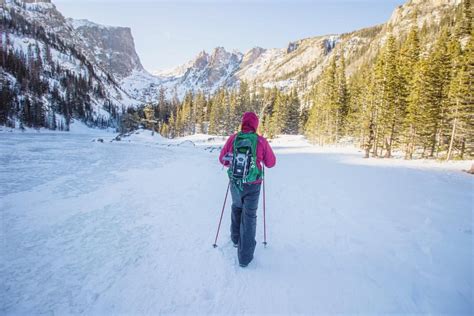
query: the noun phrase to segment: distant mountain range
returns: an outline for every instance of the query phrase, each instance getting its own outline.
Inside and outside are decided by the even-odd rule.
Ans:
[[[19,54],[27,55],[37,51],[35,58],[43,58],[43,76],[52,85],[57,84],[61,78],[60,73],[52,74],[49,70],[50,65],[57,65],[60,69],[83,75],[92,81],[91,86],[100,87],[104,93],[89,93],[94,115],[106,115],[111,106],[118,108],[134,107],[157,99],[160,88],[165,88],[168,97],[176,96],[181,97],[188,91],[201,90],[211,94],[221,87],[236,87],[243,79],[251,84],[267,87],[276,87],[283,90],[296,88],[299,94],[304,95],[317,80],[333,54],[344,54],[349,75],[362,64],[371,61],[390,33],[400,37],[405,36],[413,25],[438,24],[444,15],[451,14],[460,0],[410,0],[405,4],[396,8],[391,17],[386,23],[349,33],[313,37],[294,41],[283,48],[273,48],[269,49],[256,47],[244,53],[236,51],[228,52],[222,47],[217,47],[210,53],[203,51],[192,60],[171,70],[151,74],[144,69],[136,52],[131,28],[104,26],[85,20],[66,19],[49,1],[32,1],[6,0],[0,11],[4,21],[3,25],[8,35],[8,41],[2,31],[2,40],[7,48]],[[14,83],[16,77],[2,69],[1,73],[4,80]],[[24,26],[11,26],[21,18]],[[50,59],[45,53],[47,45],[50,49]],[[104,107],[104,103],[109,104],[109,108]]]

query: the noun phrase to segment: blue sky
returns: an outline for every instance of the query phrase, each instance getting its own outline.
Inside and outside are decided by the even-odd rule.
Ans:
[[[385,22],[397,6],[405,2],[401,0],[240,0],[234,1],[226,0],[52,0],[66,17],[85,18],[101,24],[131,27],[137,51],[144,66],[149,71],[172,68],[191,59],[203,50],[210,51],[217,46],[223,46],[228,50],[236,49],[243,52],[256,46],[267,48],[285,47],[291,41],[312,36],[347,32]]]

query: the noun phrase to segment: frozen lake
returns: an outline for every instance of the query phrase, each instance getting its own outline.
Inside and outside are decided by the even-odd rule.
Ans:
[[[1,218],[0,285],[0,314],[167,314],[316,313],[383,314],[387,313],[472,314],[474,273],[473,252],[473,177],[460,171],[387,160],[383,162],[362,159],[356,150],[321,149],[310,146],[299,138],[288,138],[274,143],[278,166],[267,171],[267,210],[268,248],[261,246],[263,235],[261,208],[259,212],[257,232],[258,244],[254,261],[244,270],[237,265],[236,251],[229,240],[230,208],[228,203],[217,249],[211,248],[227,184],[226,174],[217,162],[218,143],[167,143],[157,136],[136,135],[121,142],[109,142],[114,134],[99,134],[106,142],[91,142],[98,135],[54,133],[4,133],[0,134],[0,214]]]

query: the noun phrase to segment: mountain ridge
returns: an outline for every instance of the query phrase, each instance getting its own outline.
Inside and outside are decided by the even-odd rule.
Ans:
[[[237,85],[242,80],[251,82],[268,87],[276,87],[287,90],[293,88],[304,90],[318,80],[319,76],[331,57],[333,50],[342,51],[348,61],[347,70],[350,74],[363,63],[375,57],[375,53],[383,44],[389,34],[395,34],[399,36],[406,36],[412,26],[416,23],[420,28],[426,23],[433,24],[439,24],[442,17],[448,11],[452,10],[456,5],[460,4],[461,0],[437,0],[433,1],[415,0],[411,0],[395,8],[387,22],[346,33],[315,36],[305,38],[289,42],[287,46],[282,48],[253,48],[242,54],[242,60],[235,71],[233,76],[216,81],[216,85],[222,82]],[[210,85],[207,81],[204,86],[198,87],[205,91],[215,91],[219,86],[209,89]],[[188,65],[192,64],[192,60],[174,68],[181,69],[181,74],[186,72],[182,70]],[[180,83],[185,85],[189,88],[196,87],[196,83],[191,84],[184,79]],[[167,86],[172,89],[177,87]],[[169,78],[165,73],[161,74]]]
[[[228,51],[219,45],[210,52],[202,51],[194,58],[168,71],[162,71],[152,74],[145,70],[136,51],[132,31],[129,27],[101,25],[87,20],[66,19],[50,1],[30,1],[6,0],[1,9],[9,40],[2,36],[2,40],[7,43],[5,51],[40,58],[39,65],[43,73],[38,76],[48,81],[49,93],[59,86],[64,99],[69,88],[64,82],[64,71],[68,77],[73,75],[88,82],[80,101],[82,107],[91,109],[91,113],[86,115],[80,110],[74,115],[88,119],[116,116],[119,110],[123,112],[129,107],[156,102],[161,91],[165,90],[165,96],[169,99],[175,98],[182,99],[189,92],[202,92],[212,94],[222,87],[237,88],[243,80],[252,85],[288,91],[295,89],[304,102],[304,96],[308,94],[333,56],[344,54],[346,62],[346,71],[349,76],[362,65],[373,60],[390,33],[402,38],[407,35],[412,26],[438,25],[462,0],[436,0],[432,1],[410,0],[395,9],[387,22],[347,33],[317,36],[291,41],[283,48],[269,48],[255,47],[243,53],[238,51]],[[45,104],[45,112],[54,111],[55,105],[48,105],[47,96],[31,97]],[[2,75],[11,87],[16,85],[15,76],[2,70]],[[20,26],[12,19],[20,20],[29,27]],[[60,72],[53,75],[51,70],[57,66]],[[47,56],[52,48],[52,59]],[[10,17],[14,10],[15,18]],[[19,98],[30,97],[25,94]]]

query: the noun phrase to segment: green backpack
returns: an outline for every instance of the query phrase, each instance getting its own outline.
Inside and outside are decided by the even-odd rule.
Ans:
[[[258,135],[255,133],[245,133],[239,132],[234,140],[233,147],[233,152],[232,163],[228,171],[228,175],[231,181],[235,183],[240,190],[243,189],[242,185],[246,183],[250,183],[260,179],[262,175],[262,171],[258,169],[257,164],[257,156],[256,158],[257,151]]]

